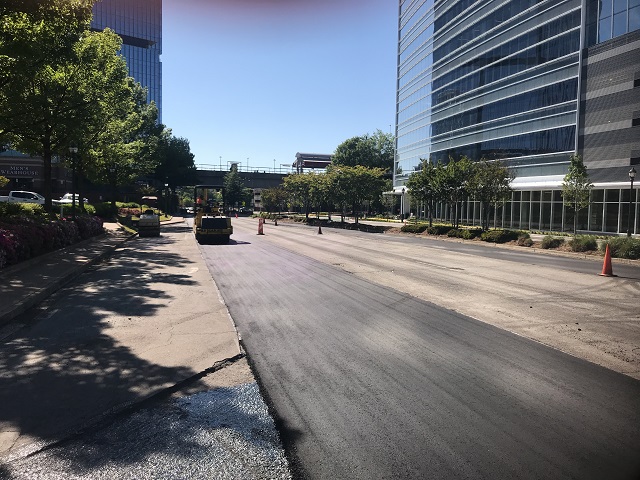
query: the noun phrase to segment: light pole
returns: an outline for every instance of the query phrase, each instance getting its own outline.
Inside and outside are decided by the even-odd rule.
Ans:
[[[168,198],[169,196],[168,183],[166,183],[164,184],[165,188],[165,217],[167,216],[168,206]]]
[[[401,193],[402,191],[401,198],[401,220],[404,224],[404,201],[405,187],[403,187]]]
[[[632,167],[628,173],[630,182],[629,201],[628,222],[627,237],[631,237],[633,229],[631,222],[634,217],[632,214],[633,206],[633,185],[636,173],[636,170]]]
[[[78,147],[73,144],[69,146],[69,151],[71,155],[72,167],[72,216],[75,221],[76,199],[76,165],[75,156],[78,151]]]
[[[113,163],[109,168],[110,176],[109,181],[111,185],[111,194],[112,208],[114,215],[117,213],[116,204],[116,182],[117,184],[116,167]]]
[[[222,158],[220,155],[219,160],[219,170],[222,171]]]

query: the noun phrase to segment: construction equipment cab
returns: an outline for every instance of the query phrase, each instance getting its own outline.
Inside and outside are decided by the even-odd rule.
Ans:
[[[224,214],[225,208],[224,187],[217,185],[197,185],[194,189],[194,203],[196,208],[193,228],[196,239],[199,243],[228,243],[233,230],[230,218]]]

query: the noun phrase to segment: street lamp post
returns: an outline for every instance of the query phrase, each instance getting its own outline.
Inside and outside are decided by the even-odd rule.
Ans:
[[[401,198],[401,221],[404,222],[404,201],[405,187],[403,187],[401,193],[402,191]]]
[[[167,216],[168,208],[168,202],[169,192],[168,188],[169,184],[167,183],[164,184],[165,188],[165,192],[164,190],[165,196],[165,216]]]
[[[72,216],[75,221],[76,209],[76,163],[75,156],[78,151],[78,147],[73,144],[69,146],[69,151],[71,155],[72,167],[72,210]]]
[[[636,170],[632,167],[628,173],[630,182],[629,201],[628,222],[627,237],[631,237],[633,231],[632,220],[635,217],[632,215],[633,207],[633,185],[636,173]]]
[[[117,213],[116,204],[116,183],[117,185],[116,167],[113,163],[109,168],[110,175],[109,176],[109,182],[111,185],[111,195],[112,209],[115,215]]]

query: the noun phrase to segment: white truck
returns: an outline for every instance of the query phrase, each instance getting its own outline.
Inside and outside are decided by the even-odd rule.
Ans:
[[[44,205],[46,199],[41,195],[37,193],[28,191],[11,191],[8,196],[0,196],[0,202],[21,203],[34,203]]]
[[[74,202],[73,201],[74,194],[70,193],[66,193],[58,200],[55,199],[51,201],[55,205],[70,205]],[[80,197],[79,194],[75,194],[75,201],[76,205],[80,205],[79,204]],[[88,204],[88,199],[83,197],[83,202],[84,204]]]

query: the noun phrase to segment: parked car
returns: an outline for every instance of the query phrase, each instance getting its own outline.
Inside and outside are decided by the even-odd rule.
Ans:
[[[8,196],[0,196],[0,202],[27,203],[34,203],[44,205],[46,199],[41,195],[37,193],[28,191],[11,191]]]
[[[52,203],[56,205],[59,205],[64,204],[64,205],[73,203],[73,194],[71,193],[66,193],[58,200],[53,200]],[[77,204],[79,204],[79,198],[80,200],[79,194],[75,194],[76,205]],[[83,198],[83,203],[88,203],[88,199],[87,198]]]

